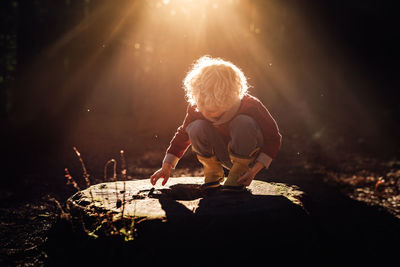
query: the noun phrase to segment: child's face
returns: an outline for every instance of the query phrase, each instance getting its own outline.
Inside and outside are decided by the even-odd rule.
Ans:
[[[222,116],[225,111],[219,109],[213,108],[199,108],[199,110],[203,115],[206,118],[212,121],[216,121],[217,120]]]

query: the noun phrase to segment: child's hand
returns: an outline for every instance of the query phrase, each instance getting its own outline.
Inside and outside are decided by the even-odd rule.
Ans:
[[[257,161],[252,168],[243,175],[237,180],[238,183],[245,186],[249,186],[256,175],[264,166],[263,164]]]
[[[237,180],[237,182],[241,185],[245,186],[249,186],[254,178],[255,176],[255,174],[250,170],[248,171]]]
[[[159,178],[164,178],[162,184],[164,186],[168,180],[170,176],[171,170],[173,166],[170,163],[164,162],[161,168],[154,173],[150,178],[150,181],[153,186],[155,185]]]

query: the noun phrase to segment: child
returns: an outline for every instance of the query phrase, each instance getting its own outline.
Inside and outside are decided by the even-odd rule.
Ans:
[[[189,104],[184,122],[178,129],[171,141],[162,164],[162,168],[158,170],[151,176],[150,181],[154,186],[158,179],[163,178],[162,186],[166,184],[170,176],[171,171],[176,165],[190,144],[198,159],[203,164],[205,180],[202,187],[206,189],[219,188],[224,179],[223,167],[230,169],[229,174],[222,188],[223,190],[242,191],[249,185],[256,175],[263,167],[268,168],[272,160],[276,156],[281,145],[281,137],[276,123],[268,111],[260,101],[247,93],[248,86],[246,78],[241,70],[232,63],[221,59],[204,56],[196,61],[193,67],[184,80],[184,87]]]

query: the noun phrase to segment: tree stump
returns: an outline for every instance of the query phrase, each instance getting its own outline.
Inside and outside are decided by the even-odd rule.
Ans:
[[[204,193],[199,186],[204,182],[202,177],[181,177],[179,178],[170,178],[166,186],[157,185],[153,187],[149,180],[121,181],[97,184],[79,192],[68,199],[67,206],[71,214],[80,214],[84,217],[95,217],[104,218],[105,213],[114,221],[125,221],[125,233],[127,229],[127,220],[132,222],[129,229],[134,233],[131,241],[123,243],[124,251],[133,257],[128,261],[145,262],[149,259],[153,260],[160,259],[155,265],[167,263],[175,264],[180,263],[189,265],[204,264],[210,261],[216,262],[249,263],[248,254],[253,255],[251,259],[259,264],[260,257],[266,253],[271,256],[269,260],[288,260],[285,255],[294,255],[298,259],[307,259],[315,244],[315,237],[311,221],[301,202],[303,193],[296,187],[278,183],[269,183],[261,181],[253,181],[248,192],[238,193],[224,193],[220,192]],[[93,229],[93,227],[86,225],[86,229]],[[90,220],[84,220],[86,224],[90,224]]]

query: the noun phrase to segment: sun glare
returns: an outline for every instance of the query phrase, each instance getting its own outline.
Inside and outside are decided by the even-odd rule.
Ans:
[[[311,62],[324,62],[324,58],[318,52],[318,44],[304,23],[304,19],[285,1],[215,0],[161,0],[131,1],[125,0],[116,5],[107,0],[98,5],[77,25],[58,40],[50,50],[48,54],[62,54],[66,51],[74,51],[67,46],[77,39],[84,40],[86,49],[80,65],[76,68],[71,68],[67,82],[63,83],[63,91],[68,92],[69,88],[80,88],[79,82],[90,79],[93,83],[87,106],[92,106],[89,113],[93,115],[96,106],[105,106],[110,99],[109,95],[123,95],[125,106],[132,107],[132,111],[139,106],[148,109],[149,118],[143,120],[152,120],[154,115],[150,107],[166,99],[182,99],[176,106],[184,108],[185,102],[182,81],[193,62],[204,55],[223,58],[232,62],[243,70],[249,81],[250,92],[265,100],[267,105],[284,102],[295,110],[300,112],[311,128],[320,128],[308,102],[302,101],[302,84],[323,84],[321,78],[326,74],[310,75],[310,71],[298,59],[306,59],[305,55],[298,55],[308,53]],[[164,112],[177,112],[169,117],[179,116],[177,111],[162,107],[158,107]],[[138,95],[151,97],[139,101]],[[94,75],[93,70],[99,71]]]

